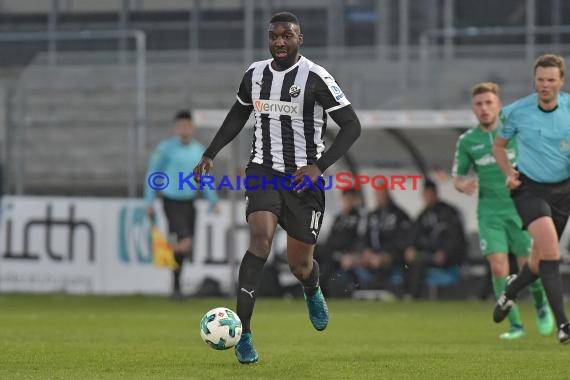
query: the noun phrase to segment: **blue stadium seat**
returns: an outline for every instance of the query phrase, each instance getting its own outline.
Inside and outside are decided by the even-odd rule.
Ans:
[[[392,285],[402,285],[403,283],[403,278],[402,269],[400,268],[395,268],[392,272],[392,273],[389,280]]]
[[[460,276],[461,274],[459,266],[442,269],[443,268],[429,268],[426,274],[426,286],[427,284],[430,299],[437,299],[438,287],[445,287],[453,285],[459,282]],[[396,268],[390,277],[390,283],[393,285],[402,285],[403,281],[403,276],[401,268]]]
[[[460,270],[458,266],[447,268],[432,268],[428,269],[426,276],[426,282],[428,286],[449,286],[454,284],[458,282],[460,275]]]
[[[438,287],[447,287],[455,284],[459,281],[460,277],[460,270],[459,266],[455,266],[448,268],[432,268],[428,269],[426,276],[426,284],[428,287],[429,298],[433,300],[438,298]]]

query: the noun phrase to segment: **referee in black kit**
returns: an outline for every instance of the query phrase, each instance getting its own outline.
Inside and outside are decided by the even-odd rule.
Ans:
[[[507,177],[506,184],[511,191],[511,195],[525,227],[533,238],[532,250],[528,261],[522,268],[518,276],[514,276],[509,280],[506,290],[498,299],[493,315],[495,322],[501,322],[508,314],[516,299],[517,293],[540,277],[558,327],[558,339],[560,343],[570,343],[570,325],[564,309],[563,286],[559,268],[560,258],[559,241],[567,223],[570,211],[570,94],[560,91],[564,83],[566,67],[563,58],[555,55],[544,55],[538,58],[534,66],[534,79],[536,92],[509,105],[503,111],[503,121],[495,141],[493,151],[497,161]],[[519,153],[516,170],[510,165],[505,148],[511,138],[517,138]]]

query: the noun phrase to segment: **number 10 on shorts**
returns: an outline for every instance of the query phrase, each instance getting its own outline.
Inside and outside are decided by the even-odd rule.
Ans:
[[[310,229],[319,230],[319,222],[322,212],[319,211],[319,212],[313,210],[312,213],[311,221],[310,225]]]

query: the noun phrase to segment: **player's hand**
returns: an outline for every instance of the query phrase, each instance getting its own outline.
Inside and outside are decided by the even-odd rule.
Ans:
[[[512,190],[517,188],[521,185],[521,181],[519,179],[519,172],[515,170],[513,170],[511,174],[507,176],[506,181],[506,186],[510,189]]]
[[[440,250],[439,250],[435,252],[434,257],[434,263],[439,266],[443,266],[445,263],[446,259],[446,255],[444,251]]]
[[[217,203],[215,204],[210,205],[209,212],[218,215],[220,214],[220,208],[218,204]]]
[[[411,263],[415,260],[417,253],[414,247],[410,247],[406,249],[404,253],[404,258],[406,263]]]
[[[375,252],[368,248],[366,249],[364,249],[361,255],[361,257],[360,264],[365,267],[371,266],[371,263],[373,259],[374,253]]]
[[[382,252],[374,254],[370,259],[369,263],[371,268],[374,269],[378,269],[384,267],[390,263],[390,259],[388,255],[385,253]]]
[[[318,166],[314,165],[307,165],[300,168],[293,174],[295,178],[294,178],[293,182],[296,184],[294,190],[298,193],[305,191],[310,187],[306,182],[305,178],[309,178],[309,180],[315,185],[319,177],[322,173]]]
[[[392,257],[389,253],[385,252],[381,252],[378,256],[379,256],[379,267],[387,267],[391,265],[392,263]]]
[[[478,187],[478,182],[476,179],[472,178],[472,179],[467,180],[463,183],[462,188],[463,193],[470,196],[474,194],[477,191]]]
[[[359,261],[357,255],[352,253],[347,253],[342,255],[340,261],[340,265],[342,269],[347,270],[352,269],[359,266]]]
[[[194,179],[196,183],[200,183],[200,178],[203,174],[207,175],[211,172],[210,171],[213,166],[213,160],[208,157],[204,156],[203,156],[193,170],[194,175]]]
[[[146,214],[151,220],[155,218],[155,211],[153,206],[148,206],[146,209]]]

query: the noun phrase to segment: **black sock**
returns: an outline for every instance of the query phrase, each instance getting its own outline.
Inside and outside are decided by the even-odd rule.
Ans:
[[[525,263],[522,268],[520,272],[514,280],[506,287],[505,292],[506,297],[510,299],[516,299],[517,294],[523,289],[528,286],[539,278],[539,276],[531,271],[528,263]]]
[[[180,293],[181,291],[180,278],[182,269],[183,261],[184,263],[185,254],[175,253],[174,256],[175,260],[178,265],[177,269],[173,271],[173,292],[176,293]]]
[[[560,260],[541,260],[539,264],[539,269],[540,275],[547,298],[557,322],[557,326],[568,322],[564,309],[563,292],[562,280],[560,274],[559,266]]]
[[[302,285],[303,285],[304,291],[309,297],[315,294],[319,286],[319,277],[320,275],[319,266],[316,260],[313,260],[313,268],[309,276],[305,280],[301,281]]]
[[[263,267],[266,260],[259,258],[249,251],[247,251],[242,259],[239,271],[238,285],[239,287],[237,297],[237,313],[242,323],[243,333],[247,333],[250,332],[250,322],[255,302],[256,296],[255,292],[262,273]]]

